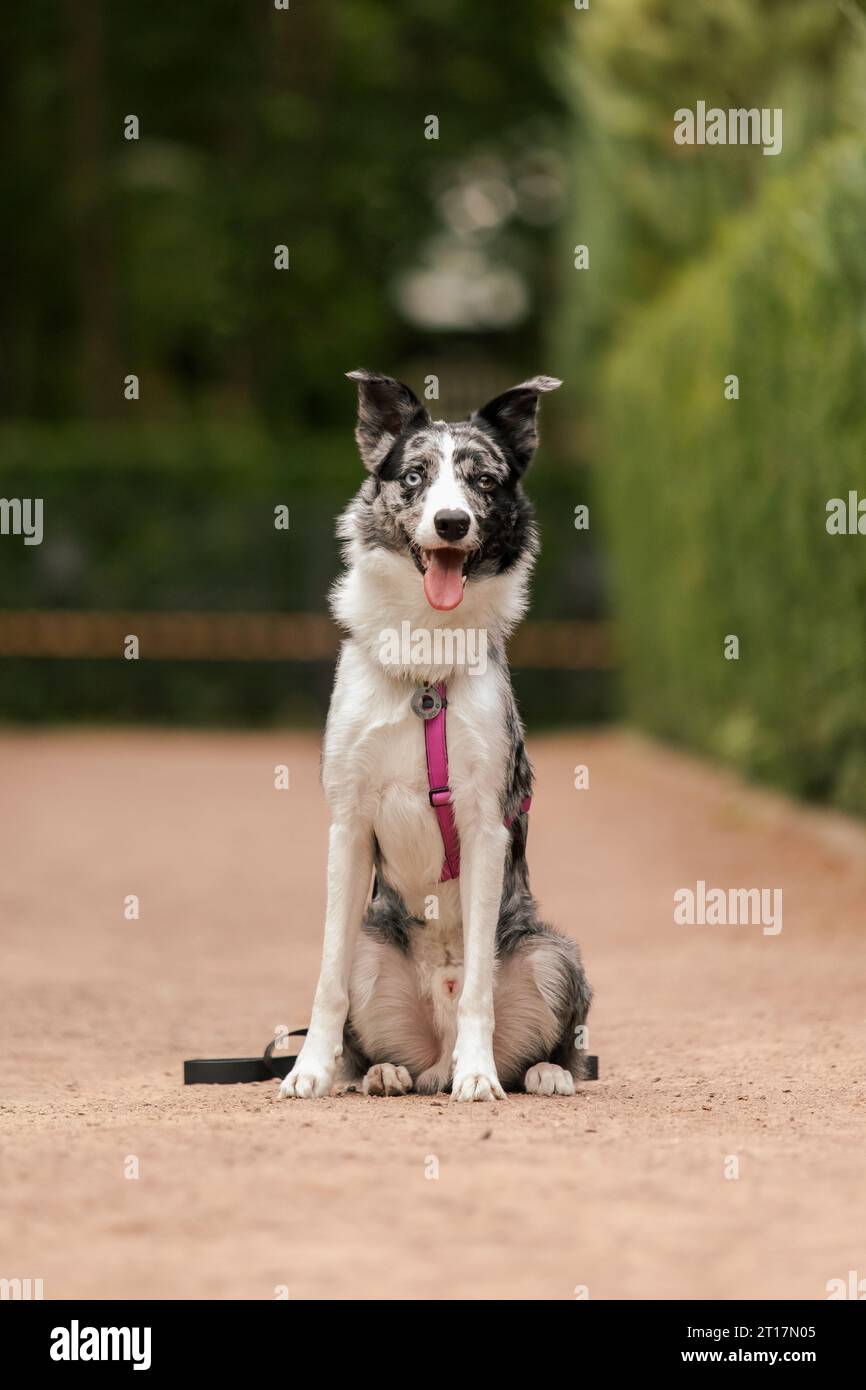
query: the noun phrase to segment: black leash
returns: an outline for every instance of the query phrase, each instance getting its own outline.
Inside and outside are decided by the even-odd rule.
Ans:
[[[261,1056],[223,1059],[192,1059],[184,1061],[184,1084],[229,1084],[268,1081],[276,1078],[281,1080],[286,1077],[297,1059],[296,1055],[285,1053],[274,1055],[278,1040],[272,1039]],[[588,1054],[585,1058],[586,1073],[583,1080],[597,1080],[599,1075],[598,1056]],[[306,1036],[307,1028],[295,1029],[284,1037]]]
[[[297,1058],[289,1053],[275,1054],[278,1039],[272,1039],[261,1056],[223,1059],[192,1059],[184,1061],[184,1084],[228,1084],[267,1081],[276,1078],[282,1081],[292,1068]],[[294,1030],[284,1037],[306,1036],[307,1028]]]

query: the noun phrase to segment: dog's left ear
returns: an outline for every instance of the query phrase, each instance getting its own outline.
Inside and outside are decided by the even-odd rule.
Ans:
[[[548,376],[537,376],[508,390],[495,398],[476,412],[477,416],[495,430],[507,445],[521,474],[528,466],[538,444],[538,429],[537,422],[539,393],[556,390],[563,384],[559,379]]]
[[[428,412],[409,387],[391,377],[361,369],[345,374],[358,383],[358,414],[355,435],[361,457],[368,469],[374,470],[384,461],[400,433],[411,423],[431,423]]]

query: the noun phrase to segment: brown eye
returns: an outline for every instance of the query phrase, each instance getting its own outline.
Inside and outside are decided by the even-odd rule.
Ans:
[[[479,488],[485,492],[489,492],[493,490],[496,484],[495,478],[489,474],[485,473],[478,476],[476,481]]]

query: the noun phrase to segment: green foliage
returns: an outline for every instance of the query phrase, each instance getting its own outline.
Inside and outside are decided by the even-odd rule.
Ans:
[[[123,411],[122,380],[129,371],[142,377],[142,409],[152,418],[182,418],[191,407],[319,428],[340,410],[343,372],[361,363],[390,370],[408,357],[426,359],[466,345],[416,329],[401,316],[392,293],[396,274],[418,263],[430,238],[442,231],[441,198],[465,161],[481,153],[511,163],[551,139],[562,107],[539,59],[561,21],[561,0],[535,0],[531,11],[495,0],[350,0],[292,0],[291,9],[277,12],[270,0],[200,0],[187,7],[164,0],[90,0],[81,6],[18,6],[4,34],[4,132],[16,134],[0,168],[7,217],[1,231],[5,332],[15,346],[0,375],[0,412],[10,418],[108,418]],[[537,225],[518,208],[486,245],[522,270],[532,305],[520,331],[470,343],[480,359],[516,357],[527,371],[537,371],[539,308],[551,228]],[[424,119],[431,112],[440,117],[440,140],[424,140]],[[274,270],[274,246],[290,249],[291,270]],[[140,139],[123,138],[127,115],[140,118]]]
[[[559,63],[562,86],[572,109],[572,209],[564,228],[569,241],[562,254],[567,265],[575,242],[590,246],[591,271],[576,272],[556,331],[559,350],[581,362],[585,398],[591,401],[596,370],[633,310],[652,300],[688,262],[710,250],[725,219],[746,208],[767,184],[789,176],[824,136],[847,129],[862,129],[866,115],[866,53],[853,0],[847,8],[805,0],[698,0],[674,6],[659,0],[607,0],[584,13]],[[680,108],[694,109],[698,100],[722,108],[783,108],[783,152],[770,158],[751,146],[729,146],[708,151],[674,143],[674,113]]]
[[[866,154],[861,141],[845,138],[831,143],[788,181],[774,180],[754,210],[729,224],[717,250],[688,269],[649,309],[635,315],[605,370],[602,408],[604,443],[600,468],[629,707],[646,728],[711,753],[785,788],[866,814],[866,536],[828,535],[826,502],[854,490],[866,497],[866,333],[863,229],[866,224]],[[740,636],[740,660],[724,660],[723,643],[728,633]],[[734,372],[740,379],[740,400],[724,399],[724,378]]]
[[[7,536],[0,545],[0,595],[15,608],[133,611],[324,612],[329,586],[341,567],[333,522],[361,482],[363,471],[351,434],[354,390],[344,382],[346,426],[342,431],[278,435],[255,426],[206,421],[186,425],[7,426],[0,429],[4,496],[44,499],[44,540],[40,546],[25,546],[21,537]],[[127,662],[0,659],[0,712],[5,717],[141,718],[211,722],[320,718],[326,705],[331,671],[328,663],[292,666],[262,662],[139,662],[132,682]],[[591,532],[575,532],[572,511],[577,502],[593,502],[586,477],[557,466],[551,449],[545,449],[529,475],[529,490],[537,504],[544,542],[532,609],[534,618],[594,617],[599,607]],[[528,672],[517,683],[534,724],[602,716],[611,696],[606,675]],[[274,528],[274,507],[289,507],[290,529]]]
[[[0,545],[0,591],[4,605],[51,608],[321,611],[338,563],[333,521],[362,476],[351,438],[353,391],[342,374],[358,364],[398,372],[418,387],[429,372],[442,378],[442,414],[459,413],[507,385],[540,370],[557,371],[541,351],[542,324],[555,283],[551,250],[562,191],[562,99],[544,63],[568,19],[561,0],[505,5],[499,0],[294,0],[285,12],[265,0],[202,0],[185,8],[169,0],[90,0],[78,6],[18,6],[4,33],[0,186],[8,213],[0,232],[2,306],[7,349],[0,378],[0,415],[10,423],[0,431],[4,495],[45,498],[45,540],[41,547]],[[125,663],[21,660],[0,663],[0,710],[6,715],[224,720],[298,717],[308,690],[318,713],[327,694],[326,669],[143,662],[133,683]],[[547,448],[531,479],[546,539],[533,613],[554,619],[596,615],[600,606],[592,534],[573,531],[573,506],[592,499],[568,449]],[[525,316],[506,327],[424,329],[396,290],[402,274],[427,268],[441,243],[512,277],[525,293]],[[607,678],[536,672],[526,676],[527,708],[535,718],[594,716],[607,696]],[[273,530],[273,506],[282,502],[292,510],[291,532]],[[274,270],[274,246],[289,247],[291,270]],[[122,398],[127,374],[140,377],[140,400]],[[425,118],[439,117],[439,140],[424,139]],[[123,138],[130,114],[141,122],[137,141]],[[547,437],[561,405],[546,409]]]
[[[338,562],[332,527],[338,496],[349,496],[359,471],[351,440],[327,435],[279,440],[256,428],[207,423],[183,427],[9,427],[0,432],[4,460],[4,495],[44,498],[45,538],[37,548],[8,537],[0,549],[0,591],[14,598],[16,607],[319,611]],[[290,508],[289,531],[274,528],[274,508],[282,503]]]
[[[365,476],[351,434],[353,394],[347,383],[346,430],[280,436],[256,426],[204,421],[189,425],[7,426],[0,429],[4,496],[44,498],[44,541],[32,548],[9,536],[0,547],[0,591],[18,607],[198,609],[320,612],[340,561],[333,522]],[[599,594],[589,592],[584,573],[592,533],[574,531],[573,506],[593,502],[589,476],[557,464],[552,449],[545,448],[528,476],[527,487],[538,512],[544,542],[533,611],[543,618],[592,617],[598,610]],[[291,519],[288,531],[274,529],[274,507],[287,505]]]

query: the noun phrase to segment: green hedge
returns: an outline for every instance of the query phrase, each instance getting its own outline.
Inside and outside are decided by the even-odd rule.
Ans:
[[[351,441],[328,435],[279,439],[254,427],[219,423],[170,427],[145,424],[133,427],[68,425],[8,427],[0,430],[4,496],[43,497],[45,537],[41,546],[27,547],[7,536],[0,544],[0,594],[5,607],[121,608],[318,611],[339,563],[332,525],[342,487],[348,490],[359,470]],[[281,503],[290,508],[290,530],[274,529],[274,508]]]
[[[813,0],[720,0],[671,6],[655,0],[607,0],[578,15],[558,59],[562,86],[572,112],[570,147],[572,205],[563,225],[563,263],[570,265],[574,243],[589,245],[591,271],[574,272],[558,320],[554,358],[579,360],[587,407],[591,411],[595,393],[595,368],[631,313],[665,292],[673,277],[715,242],[721,220],[748,207],[767,185],[794,173],[822,139],[863,129],[866,112],[866,50],[855,13]],[[784,108],[783,149],[776,157],[765,157],[753,146],[729,146],[709,151],[678,146],[673,139],[674,113],[680,106],[694,109],[698,99],[710,106]]]
[[[280,437],[252,425],[230,422],[115,426],[9,426],[0,428],[1,496],[44,499],[44,543],[26,547],[18,536],[0,536],[0,606],[9,608],[325,612],[328,590],[341,565],[333,521],[364,476],[352,438],[350,412],[345,430]],[[0,718],[161,719],[211,723],[319,719],[327,703],[331,670],[325,666],[230,662],[143,662],[134,682],[129,680],[129,662],[0,659]],[[537,501],[545,542],[532,605],[534,618],[596,618],[602,605],[593,532],[574,531],[573,507],[588,501],[587,476],[559,462],[547,448],[531,475],[531,492]],[[527,672],[521,677],[528,718],[544,724],[603,717],[611,705],[611,683],[607,673]],[[290,530],[274,529],[274,507],[282,503],[290,508]]]
[[[669,293],[635,316],[605,370],[602,402],[603,446],[600,472],[629,708],[644,727],[721,758],[793,792],[866,814],[866,536],[828,535],[826,503],[853,490],[866,497],[866,153],[861,143],[847,139],[828,145],[802,172],[770,186],[758,206],[727,227],[717,251],[685,272]],[[740,660],[725,660],[722,645],[728,633],[740,637]],[[740,400],[724,398],[724,377],[739,375]]]

